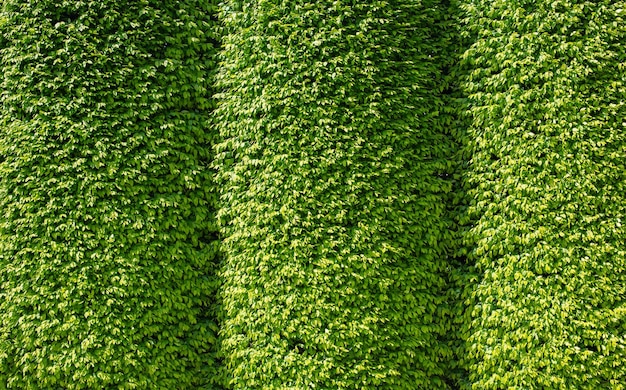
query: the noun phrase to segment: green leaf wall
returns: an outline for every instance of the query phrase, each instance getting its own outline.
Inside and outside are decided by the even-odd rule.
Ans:
[[[212,388],[217,330],[214,304],[216,257],[215,196],[209,166],[214,137],[208,124],[212,106],[212,72],[215,67],[213,25],[214,5],[205,1],[7,1],[2,2],[0,54],[1,75],[0,155],[0,388],[23,389],[186,389]]]
[[[626,132],[625,5],[624,1],[475,1],[465,4],[466,30],[475,42],[463,55],[464,85],[471,124],[467,131],[469,166],[466,176],[469,209],[463,219],[467,230],[463,237],[474,272],[464,294],[466,308],[462,332],[466,344],[461,356],[472,389],[623,389],[626,384],[626,229],[623,224],[626,215],[625,190]]]
[[[445,177],[453,149],[441,118],[443,78],[440,70],[442,5],[434,1],[421,3],[405,1],[360,1],[344,4],[336,1],[286,2],[281,1],[227,2],[221,14],[226,30],[221,54],[215,122],[223,139],[216,149],[221,202],[218,217],[223,234],[224,262],[221,272],[223,313],[221,346],[229,389],[373,389],[446,388],[443,362],[451,353],[442,339],[448,329],[442,319],[446,244],[450,238],[443,199],[452,187]]]
[[[626,147],[626,2],[622,0],[351,0],[289,1],[197,0],[3,0],[0,9],[0,389],[295,389],[626,389],[626,229],[625,174]]]

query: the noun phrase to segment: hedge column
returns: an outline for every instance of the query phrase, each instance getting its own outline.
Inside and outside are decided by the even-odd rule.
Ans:
[[[218,79],[219,95],[216,121],[224,140],[217,148],[222,207],[219,216],[224,239],[222,350],[230,389],[374,389],[444,388],[442,361],[448,352],[439,339],[447,328],[439,319],[442,298],[445,242],[448,238],[442,198],[450,186],[444,178],[450,146],[439,118],[441,78],[439,68],[441,11],[438,2],[390,1],[293,1],[229,1],[224,4],[223,20],[227,28]]]
[[[215,280],[214,204],[208,167],[212,138],[208,122],[211,109],[211,72],[214,66],[212,2],[195,0],[173,1],[115,1],[7,0],[2,5],[0,36],[1,97],[0,134],[0,385],[15,389],[208,389],[215,374],[212,352],[217,337],[212,304]]]
[[[618,1],[551,0],[547,1],[499,1],[476,1],[465,6],[469,32],[477,40],[464,56],[465,66],[471,70],[463,83],[470,99],[472,123],[469,133],[471,160],[468,182],[471,202],[467,242],[478,277],[465,293],[468,304],[464,330],[466,345],[464,364],[469,373],[468,387],[476,389],[623,389],[626,382],[626,174],[624,163],[626,159],[626,2]]]

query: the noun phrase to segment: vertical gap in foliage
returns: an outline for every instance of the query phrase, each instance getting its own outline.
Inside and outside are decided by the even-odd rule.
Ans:
[[[451,175],[452,189],[447,200],[448,209],[453,235],[449,250],[448,301],[450,309],[449,313],[450,329],[447,340],[453,355],[449,361],[447,378],[453,389],[468,389],[467,374],[462,363],[464,354],[463,329],[464,318],[467,314],[464,302],[467,298],[466,294],[475,277],[475,271],[468,253],[469,249],[465,237],[469,224],[467,209],[470,201],[467,194],[468,188],[466,181],[467,172],[472,156],[468,141],[469,112],[468,101],[461,84],[470,68],[463,58],[464,53],[471,44],[473,37],[465,27],[466,21],[462,2],[451,0],[447,5],[447,27],[450,38],[446,47],[446,55],[443,62],[447,88],[445,96],[449,130],[454,146]]]
[[[443,331],[441,339],[447,348],[444,356],[445,370],[444,380],[449,389],[457,389],[461,380],[458,358],[459,341],[458,330],[458,316],[461,284],[459,279],[464,272],[465,262],[461,253],[461,234],[459,224],[459,217],[463,212],[463,197],[462,177],[465,159],[463,148],[464,126],[462,116],[463,106],[459,82],[459,63],[464,47],[460,26],[460,12],[457,2],[453,0],[438,2],[438,20],[434,29],[438,44],[432,44],[440,49],[436,59],[442,76],[433,86],[433,93],[441,97],[440,108],[439,125],[448,145],[446,157],[446,169],[439,174],[447,181],[449,188],[443,199],[446,206],[445,214],[441,218],[445,220],[448,235],[445,242],[446,271],[445,269],[446,287],[442,293],[445,297],[439,318]]]

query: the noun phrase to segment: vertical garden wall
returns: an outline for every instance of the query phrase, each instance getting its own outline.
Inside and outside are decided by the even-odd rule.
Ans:
[[[222,351],[229,389],[348,389],[388,389],[445,388],[443,360],[450,354],[441,340],[448,327],[441,319],[448,233],[443,200],[450,187],[446,177],[450,147],[441,117],[443,84],[440,67],[442,9],[437,1],[397,1],[330,1],[227,1],[221,14],[226,29],[217,86],[219,90],[216,123],[223,138],[216,151],[221,203],[219,218],[224,238]]]
[[[413,0],[222,1],[192,0],[3,0],[0,13],[0,389],[456,389],[625,389],[626,377],[626,67],[626,2],[622,0]]]
[[[0,37],[0,347],[0,386],[15,389],[209,389],[215,374],[213,354],[216,337],[213,302],[215,257],[214,197],[208,167],[213,139],[208,123],[211,107],[211,75],[214,64],[212,1],[174,1],[35,1],[7,0],[2,2]]]
[[[465,90],[469,98],[471,124],[467,134],[470,163],[467,177],[469,211],[465,218],[467,232],[465,241],[476,275],[466,289],[465,298],[469,305],[464,318],[465,350],[460,354],[468,375],[467,387],[478,389],[623,389],[626,382],[626,275],[625,225],[626,97],[626,19],[625,1],[560,0],[556,1],[474,1],[464,5],[467,21],[465,29],[476,41],[464,56]]]

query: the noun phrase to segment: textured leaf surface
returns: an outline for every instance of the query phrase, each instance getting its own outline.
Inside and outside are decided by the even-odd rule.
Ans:
[[[464,5],[467,19],[466,30],[476,41],[464,55],[465,77],[464,88],[470,99],[471,125],[468,134],[470,169],[467,178],[470,207],[465,223],[469,230],[465,240],[477,273],[465,293],[467,308],[463,332],[465,339],[464,364],[469,374],[469,388],[482,389],[623,389],[626,382],[626,320],[625,181],[626,135],[625,8],[625,1],[474,1]]]
[[[221,201],[219,220],[224,238],[222,346],[229,387],[235,389],[389,389],[444,388],[442,359],[449,353],[441,338],[448,328],[440,318],[443,298],[447,226],[442,199],[451,187],[445,177],[451,145],[444,133],[444,120],[439,117],[443,84],[437,60],[441,54],[441,11],[437,2],[388,1],[335,2],[230,1],[225,3],[222,18],[227,28],[218,79],[219,96],[216,120],[223,139],[216,151]]]
[[[11,1],[3,1],[0,29],[1,104],[0,133],[0,383],[12,389],[205,389],[216,374],[212,356],[217,334],[212,305],[215,286],[214,198],[208,166],[212,141],[208,122],[211,109],[211,73],[215,65],[210,1]]]

